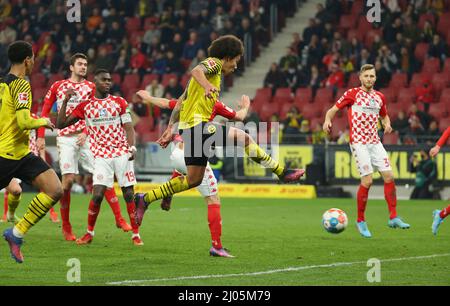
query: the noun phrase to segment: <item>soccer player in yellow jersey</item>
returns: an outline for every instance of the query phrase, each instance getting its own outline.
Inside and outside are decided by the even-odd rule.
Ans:
[[[178,123],[179,133],[183,137],[185,162],[188,174],[184,177],[176,177],[145,194],[141,193],[135,194],[137,224],[141,224],[145,211],[152,202],[201,185],[208,159],[211,155],[210,149],[212,145],[221,146],[229,138],[241,143],[246,153],[252,160],[269,168],[284,182],[297,181],[304,173],[304,169],[285,169],[274,160],[249,137],[243,137],[241,142],[237,134],[227,127],[209,121],[218,97],[222,74],[227,75],[234,71],[243,53],[243,44],[238,38],[232,35],[224,35],[213,41],[208,50],[209,57],[204,60],[191,71],[192,76],[185,91],[178,101],[172,113],[168,127],[161,137],[158,142],[162,147],[166,147],[172,140],[176,123]]]
[[[29,83],[23,77],[31,75],[34,63],[34,56],[31,44],[23,41],[16,41],[8,47],[8,57],[11,63],[11,68],[9,74],[0,79],[0,169],[2,169],[0,180],[0,189],[6,187],[13,177],[34,185],[42,191],[31,201],[25,214],[14,227],[5,230],[3,236],[9,245],[11,256],[19,263],[23,263],[23,256],[20,249],[23,242],[23,238],[30,228],[36,224],[62,196],[62,189],[61,182],[52,168],[39,157],[29,151],[29,131],[41,127],[53,129],[54,125],[46,118],[35,119],[31,117],[30,112],[32,100],[31,88]]]

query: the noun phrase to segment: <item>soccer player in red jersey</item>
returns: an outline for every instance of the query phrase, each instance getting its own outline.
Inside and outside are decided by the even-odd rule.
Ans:
[[[380,92],[373,89],[376,79],[376,73],[373,65],[367,64],[361,67],[360,74],[361,86],[347,90],[331,109],[327,112],[323,126],[323,130],[327,133],[331,132],[332,125],[331,121],[339,110],[344,108],[348,108],[348,118],[350,129],[350,147],[361,177],[361,184],[357,193],[357,200],[358,212],[357,227],[362,236],[368,238],[372,236],[365,221],[365,213],[369,190],[372,184],[372,174],[375,167],[381,174],[384,181],[384,193],[388,206],[390,214],[390,218],[387,225],[392,228],[398,228],[407,229],[411,226],[404,222],[398,217],[396,209],[397,204],[396,189],[392,170],[389,158],[378,136],[377,124],[380,117],[384,128],[384,133],[391,133],[392,129],[389,117],[387,113],[386,102],[384,95]]]
[[[59,155],[59,161],[62,177],[62,182],[64,193],[61,203],[62,232],[67,241],[75,241],[76,238],[72,231],[72,227],[69,219],[70,207],[70,194],[73,183],[75,179],[75,175],[79,173],[78,168],[78,162],[80,161],[83,168],[90,173],[94,172],[93,163],[94,158],[89,148],[85,128],[85,120],[80,120],[74,124],[58,131],[57,143]],[[85,79],[88,65],[86,54],[76,53],[71,58],[70,64],[71,78],[59,81],[52,84],[45,98],[42,113],[42,117],[48,117],[50,111],[55,101],[59,112],[67,89],[72,89],[77,93],[68,101],[67,114],[71,113],[80,103],[87,101],[94,96],[95,90],[95,85]],[[127,231],[131,230],[130,225],[126,223],[121,214],[118,199],[115,193],[114,189],[108,189],[105,194],[106,199],[110,205],[115,217],[117,227]],[[45,129],[39,129],[37,144],[40,150],[45,148]]]
[[[206,167],[203,179],[201,183],[197,188],[200,193],[204,198],[208,208],[208,221],[212,242],[212,246],[209,252],[211,256],[226,257],[230,258],[234,257],[227,249],[223,247],[221,241],[222,225],[221,212],[220,214],[221,205],[217,180],[208,162]],[[247,115],[250,105],[250,101],[249,97],[244,95],[239,102],[240,110],[237,112],[219,101],[215,103],[210,120],[212,120],[218,115],[226,118],[230,120],[243,121]],[[184,158],[184,144],[180,135],[175,135],[172,142],[171,154],[170,158],[174,169],[171,179],[187,174],[187,169]],[[161,98],[152,97],[147,91],[141,89],[137,94],[144,102],[151,105],[155,105],[163,109],[174,109],[178,100],[172,100]],[[169,210],[172,200],[172,196],[163,199],[160,207],[164,210]]]
[[[134,245],[144,245],[139,235],[139,228],[135,221],[134,185],[136,184],[133,161],[136,153],[134,130],[131,121],[131,117],[126,100],[109,94],[112,82],[110,74],[107,70],[100,69],[95,72],[95,81],[96,91],[94,97],[77,105],[75,109],[67,115],[67,104],[71,97],[75,94],[73,89],[69,89],[58,114],[57,127],[63,129],[85,119],[89,140],[90,149],[94,155],[93,194],[89,204],[87,233],[76,241],[78,245],[91,243],[94,236],[94,229],[96,221],[105,192],[109,188],[113,188],[115,175],[124,195],[133,233],[132,238]]]
[[[443,221],[450,213],[450,205],[445,208],[441,210],[435,210],[433,213],[432,233],[437,236],[437,233],[439,226]],[[436,156],[439,152],[442,146],[444,146],[447,142],[450,137],[450,127],[448,127],[436,144],[430,151],[430,156],[432,157]]]

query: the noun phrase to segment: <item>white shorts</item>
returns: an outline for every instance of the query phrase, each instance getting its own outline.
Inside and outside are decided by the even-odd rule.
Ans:
[[[217,180],[215,177],[213,172],[208,163],[206,167],[203,179],[201,183],[197,188],[197,189],[203,197],[206,197],[216,195],[218,192],[218,187]],[[180,149],[176,144],[172,150],[170,158],[172,162],[173,167],[178,171],[186,175],[187,170],[184,158],[184,150]]]
[[[95,158],[94,165],[95,166],[93,174],[93,185],[101,185],[105,186],[109,188],[113,187],[114,181],[114,175],[116,176],[118,183],[120,187],[127,187],[131,186],[136,185],[136,180],[134,172],[134,165],[133,161],[128,160],[129,156],[126,154],[121,156],[113,158]]]
[[[59,155],[59,161],[61,173],[62,175],[67,174],[79,174],[78,163],[80,162],[83,169],[92,174],[94,170],[94,157],[89,147],[89,138],[87,138],[85,144],[81,147],[77,145],[77,134],[72,136],[57,136],[57,144]]]
[[[388,155],[381,142],[377,144],[349,144],[358,169],[361,176],[371,175],[374,171],[374,168],[381,172],[390,171],[392,170],[390,162]]]

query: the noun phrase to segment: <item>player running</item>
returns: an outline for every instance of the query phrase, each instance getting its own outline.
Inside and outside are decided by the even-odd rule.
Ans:
[[[450,205],[445,208],[441,210],[435,210],[433,213],[432,233],[437,236],[438,229],[440,225],[443,221],[450,213]],[[439,152],[442,146],[444,146],[447,142],[450,137],[450,127],[448,127],[436,144],[430,151],[430,155],[431,157],[435,157]]]
[[[84,169],[90,173],[94,172],[93,163],[94,158],[88,144],[84,120],[81,120],[76,123],[58,131],[57,142],[64,194],[61,200],[61,205],[60,209],[62,222],[62,232],[66,241],[76,241],[69,218],[70,208],[70,195],[72,186],[76,176],[79,172],[78,165],[79,160]],[[87,101],[94,96],[95,90],[95,85],[85,79],[88,65],[87,56],[81,53],[75,53],[70,60],[70,64],[71,78],[59,81],[52,84],[45,98],[42,113],[42,117],[47,117],[55,102],[59,111],[68,89],[73,89],[77,94],[69,101],[67,109],[67,115],[74,110],[76,106],[83,102]],[[131,230],[130,225],[126,223],[121,214],[119,201],[113,188],[106,190],[105,196],[114,214],[117,227],[127,231]],[[45,129],[39,129],[37,142],[39,149],[45,148]]]
[[[200,193],[204,198],[208,208],[208,221],[212,242],[212,246],[209,252],[211,256],[227,257],[230,258],[235,257],[228,252],[222,245],[221,239],[222,227],[222,222],[220,210],[221,206],[217,180],[208,162],[206,167],[203,179],[201,183],[197,188]],[[240,110],[236,112],[218,100],[215,104],[210,121],[217,115],[224,117],[231,120],[241,121],[245,119],[250,105],[250,100],[248,96],[242,96],[239,104]],[[184,146],[183,141],[180,135],[175,135],[172,142],[171,154],[170,158],[174,169],[171,179],[178,177],[187,173],[183,150]],[[152,97],[147,91],[141,90],[136,93],[145,103],[156,106],[163,109],[172,109],[176,106],[177,100],[170,100],[163,98]],[[168,211],[171,207],[172,195],[163,199],[161,203],[161,209]]]
[[[357,195],[358,216],[357,223],[357,228],[362,236],[368,238],[372,237],[365,221],[365,213],[369,190],[373,182],[372,175],[375,167],[381,174],[384,181],[384,193],[388,206],[390,214],[390,218],[387,225],[392,228],[398,228],[407,229],[411,226],[405,223],[398,217],[396,209],[397,204],[396,189],[392,170],[388,156],[378,136],[377,128],[377,124],[380,117],[384,128],[384,133],[391,133],[392,129],[389,117],[387,113],[386,102],[384,95],[380,92],[373,89],[376,79],[376,73],[373,65],[367,64],[361,67],[360,74],[361,87],[354,88],[347,90],[344,94],[326,114],[323,130],[327,133],[331,132],[332,125],[331,121],[339,110],[347,106],[350,131],[350,147],[358,168],[361,178],[361,183]]]
[[[178,122],[179,134],[183,137],[185,162],[187,167],[187,176],[174,178],[145,194],[136,194],[135,199],[137,210],[136,216],[138,224],[141,224],[144,212],[152,202],[198,186],[202,182],[208,160],[211,154],[210,148],[213,143],[217,146],[224,145],[229,132],[227,127],[209,121],[219,94],[222,73],[225,75],[230,74],[237,68],[237,64],[243,53],[243,43],[233,35],[224,35],[215,40],[208,49],[209,57],[203,61],[191,71],[192,77],[184,94],[179,98],[171,116],[168,127],[158,142],[164,149],[172,140],[173,130]],[[244,146],[245,152],[252,160],[269,168],[284,182],[298,181],[304,173],[304,169],[297,169],[293,170],[282,167],[254,142],[249,142],[247,138]]]
[[[81,103],[67,116],[67,103],[75,93],[72,88],[67,91],[59,112],[57,122],[57,127],[62,129],[75,124],[81,120],[85,120],[89,139],[90,148],[94,155],[93,194],[89,204],[88,219],[88,229],[84,236],[76,240],[78,245],[91,243],[94,236],[94,228],[104,195],[107,188],[113,188],[115,174],[125,199],[133,233],[132,238],[134,245],[144,245],[139,235],[139,228],[135,221],[134,186],[136,182],[133,163],[136,151],[134,130],[131,121],[131,116],[127,107],[128,105],[124,98],[113,96],[109,94],[112,82],[110,74],[107,70],[100,69],[95,72],[95,83],[96,89],[95,96],[89,100]]]
[[[3,237],[8,242],[12,258],[18,263],[22,263],[24,259],[21,248],[25,234],[38,222],[42,219],[49,210],[61,197],[63,192],[61,183],[54,170],[44,161],[39,157],[30,152],[28,144],[29,140],[29,131],[41,127],[53,129],[53,125],[48,118],[33,119],[30,114],[32,99],[31,86],[24,78],[31,75],[34,64],[34,56],[31,44],[23,41],[16,41],[8,47],[8,57],[11,63],[10,73],[0,80],[0,102],[1,106],[0,117],[0,169],[2,169],[2,175],[0,179],[0,189],[8,186],[13,178],[18,178],[39,188],[40,193],[33,198],[24,215],[13,228],[6,229],[3,233]]]
[[[20,219],[14,214],[19,204],[21,199],[22,189],[20,185],[21,181],[19,179],[13,178],[10,183],[5,189],[4,200],[4,212],[3,217],[0,222],[11,222],[16,223]],[[36,130],[30,130],[29,137],[29,149],[34,155],[39,156],[45,161],[45,152],[41,151],[41,154],[39,151],[36,144]],[[49,211],[49,216],[52,222],[57,223],[59,222],[58,216],[53,207]],[[38,119],[38,117],[33,113],[31,113],[32,118]]]

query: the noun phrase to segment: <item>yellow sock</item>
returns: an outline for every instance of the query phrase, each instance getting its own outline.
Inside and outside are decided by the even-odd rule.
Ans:
[[[250,143],[249,145],[245,147],[245,152],[249,158],[267,168],[271,169],[273,173],[277,174],[279,177],[283,172],[285,167],[281,167],[278,161],[273,160],[264,150],[255,143]]]
[[[162,199],[172,195],[189,189],[189,185],[186,176],[181,176],[172,179],[156,188],[145,194],[145,198],[144,198],[146,202],[152,202],[156,200]]]
[[[10,216],[14,216],[16,210],[20,202],[21,198],[21,194],[17,195],[11,194],[13,193],[8,193],[8,212]]]
[[[41,219],[43,218],[48,211],[56,202],[45,193],[39,193],[30,203],[26,212],[22,219],[15,225],[15,229],[22,235],[25,235],[31,227],[35,225]]]

